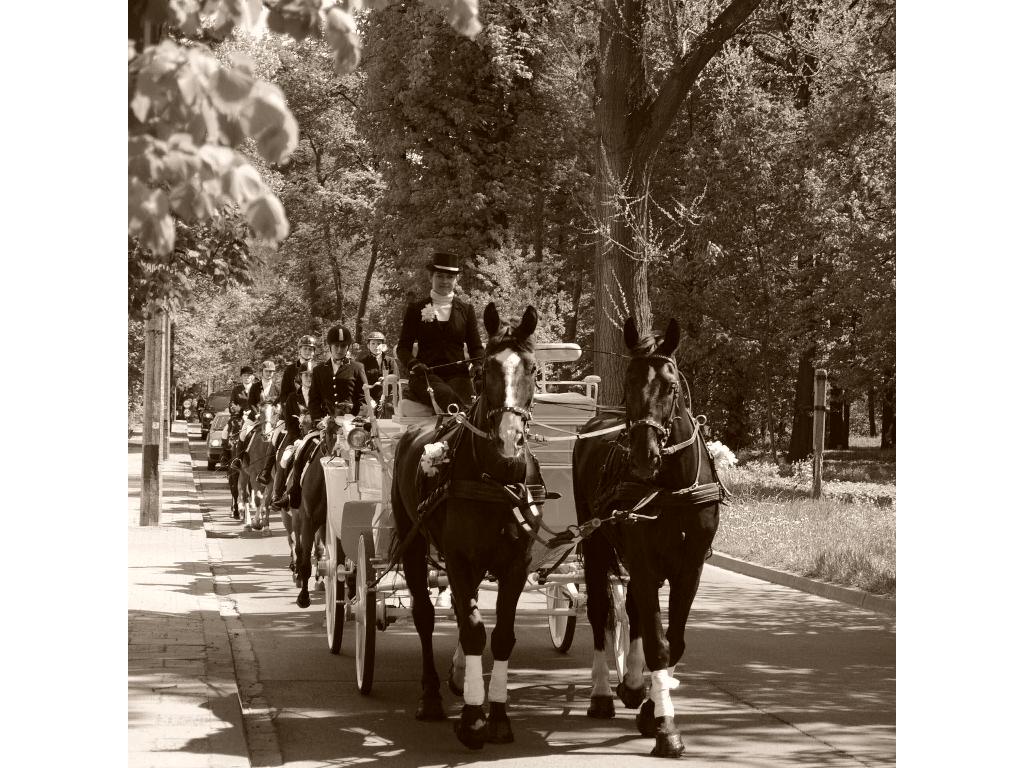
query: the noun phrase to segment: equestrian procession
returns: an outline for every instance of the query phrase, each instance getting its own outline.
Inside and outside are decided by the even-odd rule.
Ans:
[[[429,260],[430,292],[407,306],[394,353],[380,331],[369,334],[366,352],[355,358],[351,330],[336,325],[326,333],[326,359],[319,359],[317,337],[304,335],[280,378],[274,361],[241,368],[221,435],[232,498],[232,517],[247,529],[269,535],[271,511],[279,513],[286,531],[298,607],[310,607],[310,580],[324,596],[327,647],[338,655],[345,631],[355,633],[356,683],[361,694],[372,694],[376,655],[387,652],[387,629],[410,616],[422,648],[421,690],[414,717],[427,721],[447,719],[432,650],[437,612],[456,618],[458,638],[445,686],[464,701],[454,734],[470,750],[513,741],[507,689],[520,595],[531,592],[544,596],[543,607],[529,610],[546,618],[551,642],[557,652],[568,652],[580,617],[590,622],[594,647],[589,718],[615,718],[615,700],[635,714],[638,733],[655,740],[652,755],[678,758],[685,749],[673,718],[674,669],[683,654],[685,625],[718,525],[719,507],[727,495],[703,436],[703,417],[692,416],[688,385],[673,360],[681,332],[673,319],[661,335],[640,336],[631,317],[624,324],[621,349],[596,351],[625,357],[624,402],[616,407],[598,406],[599,376],[570,381],[551,380],[550,365],[578,361],[583,351],[577,344],[534,342],[538,314],[526,305],[516,324],[501,317],[492,302],[482,312],[486,339],[480,339],[475,308],[454,293],[460,268],[457,256],[439,251]],[[488,623],[493,663],[485,690],[483,663]],[[481,608],[480,591],[496,592],[495,608]],[[668,614],[659,603],[659,588],[668,584]]]

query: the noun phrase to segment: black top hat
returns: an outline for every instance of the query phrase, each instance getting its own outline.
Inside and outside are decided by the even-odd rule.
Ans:
[[[327,345],[338,343],[346,346],[350,346],[352,342],[352,337],[351,333],[348,329],[341,326],[334,326],[329,331],[327,337]]]
[[[460,274],[459,259],[456,255],[446,252],[440,251],[433,254],[430,261],[427,265],[427,269],[431,271],[438,271],[453,274]]]
[[[240,375],[253,374],[253,368],[248,365],[243,365],[240,370]]]

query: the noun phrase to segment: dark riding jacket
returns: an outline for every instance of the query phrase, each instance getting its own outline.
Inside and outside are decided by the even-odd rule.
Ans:
[[[342,362],[335,375],[330,359],[322,363],[313,369],[309,400],[309,407],[313,421],[318,421],[325,416],[333,414],[334,406],[347,403],[347,410],[357,416],[366,400],[363,385],[366,381],[366,375],[362,365],[358,362],[347,359]]]
[[[247,397],[243,386],[240,382],[234,386],[231,396],[230,404],[238,405],[242,410],[252,420],[256,420],[262,389],[259,379],[255,380],[250,388],[248,396]]]
[[[286,444],[290,444],[301,437],[300,420],[302,409],[308,409],[308,403],[303,397],[301,388],[296,388],[291,393],[285,402],[283,407],[284,419],[286,423]]]
[[[471,359],[482,356],[484,347],[480,339],[476,316],[472,305],[456,296],[453,300],[449,320],[442,322],[438,320],[426,321],[422,320],[422,311],[433,300],[428,296],[409,304],[404,316],[400,337],[396,350],[398,358],[407,371],[419,361],[429,367],[445,365],[430,372],[445,380],[459,376],[468,376],[467,364],[446,364],[466,361],[465,346]],[[413,343],[417,343],[417,354],[413,356]]]
[[[291,393],[295,391],[296,387],[294,382],[297,372],[300,368],[305,369],[305,364],[300,360],[295,360],[285,368],[281,382],[279,395],[275,403],[283,405]]]

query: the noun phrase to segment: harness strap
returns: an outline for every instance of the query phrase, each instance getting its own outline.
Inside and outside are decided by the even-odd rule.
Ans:
[[[540,443],[558,442],[590,438],[621,431],[625,429],[625,423],[585,433],[570,433],[569,431],[538,422],[534,422],[538,425],[552,430],[566,433],[566,437],[538,435],[531,432],[528,436],[529,440]]]

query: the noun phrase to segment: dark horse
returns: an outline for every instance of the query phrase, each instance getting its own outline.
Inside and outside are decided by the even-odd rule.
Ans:
[[[581,544],[588,600],[587,612],[594,636],[593,688],[588,717],[614,718],[605,647],[610,605],[610,574],[619,575],[619,561],[626,567],[629,579],[626,602],[630,639],[626,673],[616,690],[626,708],[640,707],[636,722],[641,734],[657,738],[651,755],[678,758],[685,749],[674,722],[670,691],[678,685],[672,674],[683,653],[685,625],[699,584],[703,565],[717,530],[723,492],[698,426],[680,397],[680,377],[673,355],[679,341],[679,325],[673,318],[662,341],[650,336],[640,339],[632,317],[624,325],[624,341],[631,354],[625,376],[625,425],[619,435],[577,441],[573,456],[573,482],[578,521],[583,529],[594,530]],[[585,433],[623,422],[620,416],[598,415],[582,428]],[[667,631],[663,625],[658,592],[665,578],[670,587]],[[643,664],[651,671],[650,697],[644,700]]]
[[[327,508],[326,485],[323,465],[320,459],[337,457],[347,451],[342,415],[346,408],[337,408],[334,416],[324,420],[319,435],[314,438],[318,441],[300,478],[300,502],[298,508],[292,507],[290,512],[292,529],[295,537],[294,559],[296,567],[295,579],[300,589],[296,604],[303,608],[310,607],[308,581],[312,574],[312,556],[315,550],[318,556],[323,550],[323,532],[326,524]],[[317,589],[323,589],[322,582],[318,576]]]
[[[411,597],[414,622],[422,647],[422,695],[415,717],[422,720],[445,720],[432,646],[435,612],[428,593],[428,557],[431,545],[443,556],[459,630],[459,643],[465,662],[454,668],[448,684],[458,694],[458,678],[464,677],[462,714],[454,729],[462,744],[477,750],[487,741],[506,744],[514,739],[506,709],[508,661],[515,643],[514,618],[527,573],[531,540],[515,529],[510,498],[501,491],[498,484],[541,483],[536,461],[525,444],[535,388],[535,367],[532,337],[538,314],[530,305],[514,330],[500,320],[493,302],[483,313],[488,337],[483,368],[482,392],[466,416],[469,426],[410,429],[396,445],[391,499],[397,535],[392,560],[400,556]],[[485,717],[482,657],[487,638],[477,603],[478,588],[486,573],[497,579],[496,623],[490,639],[494,662],[488,691],[489,709]],[[448,442],[450,462],[447,490],[437,479],[424,477],[420,464],[425,445],[441,440]]]

